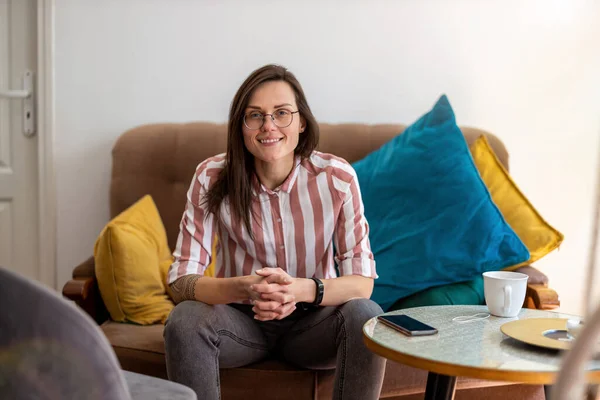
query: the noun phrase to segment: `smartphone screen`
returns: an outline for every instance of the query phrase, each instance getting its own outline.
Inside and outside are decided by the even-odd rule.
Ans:
[[[413,336],[432,335],[438,333],[437,329],[406,315],[383,315],[378,317],[378,320],[387,325],[397,330],[406,335]]]

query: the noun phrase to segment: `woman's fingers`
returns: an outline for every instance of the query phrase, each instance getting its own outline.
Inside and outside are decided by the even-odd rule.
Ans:
[[[269,283],[277,283],[283,285],[288,285],[292,283],[292,278],[286,274],[273,274],[267,277],[266,276],[265,281]]]
[[[278,320],[284,319],[292,313],[296,308],[296,302],[292,302],[279,306],[277,309],[269,311],[262,310],[256,306],[252,308],[255,313],[254,318],[261,321]]]
[[[268,283],[263,281],[263,283],[255,284],[250,287],[253,290],[259,293],[265,293],[286,292],[288,288],[277,283]]]
[[[254,312],[261,311],[274,311],[278,309],[278,308],[283,304],[275,301],[255,301],[254,304],[253,310]]]
[[[254,319],[262,321],[269,321],[274,319],[279,315],[273,312],[260,312],[255,314]]]
[[[256,274],[264,277],[265,276],[269,276],[273,274],[275,274],[286,273],[280,268],[275,268],[267,267],[257,270],[256,269]]]
[[[295,302],[295,297],[293,294],[289,293],[276,292],[274,293],[265,293],[261,294],[261,299],[266,300],[270,300],[279,302],[280,304],[284,304],[292,302]]]
[[[256,314],[254,318],[258,320],[265,321],[272,320],[276,318],[279,314],[281,306],[281,303],[276,302],[272,301],[255,301],[252,311]]]
[[[265,280],[269,283],[276,283],[280,284],[285,285],[291,284],[293,282],[293,278],[288,274],[280,268],[264,268],[256,271],[256,274],[260,276],[265,277]]]
[[[271,320],[275,319],[280,320],[288,316],[295,310],[296,306],[296,302],[292,301],[287,303],[280,303],[276,301],[255,301],[253,306],[252,311],[256,314],[254,318],[258,320],[265,321]]]
[[[250,288],[257,296],[251,296],[254,306],[252,309],[255,314],[254,318],[261,321],[278,320],[285,318],[295,310],[295,295],[289,292],[289,285],[294,280],[287,273],[279,268],[264,268],[256,271],[257,275],[262,276],[264,279],[259,283],[251,285]]]
[[[296,308],[296,304],[295,302],[291,302],[281,306],[281,312],[278,316],[274,317],[278,320],[279,320],[283,319],[290,315]]]

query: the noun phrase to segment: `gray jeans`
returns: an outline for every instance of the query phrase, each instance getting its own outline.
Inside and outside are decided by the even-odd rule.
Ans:
[[[366,321],[382,312],[381,308],[371,300],[355,299],[337,307],[317,307],[306,309],[300,307],[284,320],[262,322],[253,319],[252,306],[238,305],[210,305],[195,301],[185,301],[177,305],[168,318],[164,331],[167,369],[169,379],[192,388],[200,399],[220,399],[219,368],[235,368],[259,361],[270,355],[303,368],[314,369],[336,369],[333,399],[379,399],[385,368],[385,360],[369,351],[363,343],[362,326]]]

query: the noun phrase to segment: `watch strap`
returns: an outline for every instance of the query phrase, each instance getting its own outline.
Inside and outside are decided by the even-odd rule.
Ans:
[[[316,290],[315,301],[311,304],[316,305],[320,305],[323,299],[324,291],[324,286],[323,282],[319,279],[314,277],[310,278],[315,282],[316,286]]]

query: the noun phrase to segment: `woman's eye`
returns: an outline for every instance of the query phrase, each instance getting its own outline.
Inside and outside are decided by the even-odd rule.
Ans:
[[[249,117],[253,119],[258,119],[262,118],[262,114],[257,112],[255,113],[253,113],[249,114]]]
[[[277,116],[281,116],[279,117],[285,116],[289,114],[289,111],[285,110],[277,110],[276,112]]]

